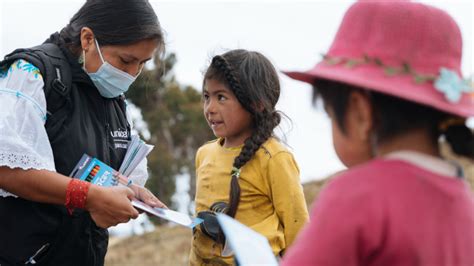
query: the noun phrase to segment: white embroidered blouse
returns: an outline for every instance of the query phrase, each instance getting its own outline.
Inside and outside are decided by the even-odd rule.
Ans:
[[[31,169],[55,171],[54,159],[52,149],[45,129],[46,115],[46,101],[43,89],[44,83],[40,71],[32,64],[24,60],[17,60],[6,70],[0,70],[0,166],[6,166],[12,168]],[[135,170],[130,177],[135,184],[143,186],[148,178],[146,159]],[[16,196],[0,188],[0,196]],[[127,109],[127,115],[130,125],[133,126],[129,115]]]

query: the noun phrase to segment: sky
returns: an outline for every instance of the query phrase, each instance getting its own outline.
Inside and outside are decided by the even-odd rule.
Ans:
[[[202,83],[202,72],[213,55],[222,53],[229,49],[242,48],[261,52],[269,58],[279,70],[305,70],[311,68],[320,58],[320,54],[327,50],[336,32],[345,10],[355,1],[265,1],[261,0],[247,1],[150,1],[166,33],[167,51],[176,53],[178,60],[174,71],[177,79],[180,83],[194,86],[199,89]],[[319,108],[312,106],[310,85],[292,80],[281,74],[280,76],[282,91],[277,108],[291,118],[291,123],[285,121],[278,132],[286,132],[286,141],[295,156],[300,168],[302,182],[323,178],[343,168],[332,147],[330,125],[327,115]],[[65,26],[84,1],[68,0],[0,0],[0,58],[16,48],[34,46],[45,40],[49,35]],[[471,1],[421,1],[444,9],[453,17],[460,27],[463,35],[463,55],[462,69],[465,77],[473,74],[473,20],[474,8]]]

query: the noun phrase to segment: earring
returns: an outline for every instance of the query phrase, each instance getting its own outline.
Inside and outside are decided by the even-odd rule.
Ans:
[[[78,61],[80,65],[81,64],[84,68],[84,66],[86,63],[86,50],[82,50],[82,53],[77,60],[77,63]]]
[[[78,59],[78,63],[81,64],[85,63],[84,62],[84,56],[85,55],[81,54]]]

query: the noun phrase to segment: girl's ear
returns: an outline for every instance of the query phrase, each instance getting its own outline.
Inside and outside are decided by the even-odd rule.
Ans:
[[[338,155],[341,160],[346,166],[351,167],[366,162],[374,157],[371,135],[373,128],[372,118],[373,114],[371,102],[369,96],[362,92],[354,91],[356,92],[351,92],[347,103],[347,107],[344,119],[344,132],[339,132],[338,135],[333,133],[333,138],[339,138],[334,144]]]
[[[348,105],[347,116],[348,114],[348,119],[353,121],[347,121],[350,127],[350,129],[356,138],[362,142],[370,142],[370,138],[373,127],[373,117],[374,115],[371,100],[368,94],[359,91],[355,91],[350,94]]]

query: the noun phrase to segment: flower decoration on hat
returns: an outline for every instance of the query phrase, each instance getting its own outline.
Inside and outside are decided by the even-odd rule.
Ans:
[[[404,63],[399,67],[386,65],[378,58],[365,55],[361,58],[357,58],[335,57],[323,54],[323,61],[329,65],[336,65],[343,64],[344,67],[349,68],[353,68],[359,65],[366,64],[373,64],[383,69],[386,75],[392,76],[401,75],[411,75],[415,83],[420,84],[428,82],[433,82],[433,85],[437,91],[443,93],[447,101],[451,103],[458,103],[461,99],[463,93],[468,93],[474,96],[474,90],[472,82],[462,79],[455,71],[442,67],[439,72],[439,75],[425,74],[417,73],[408,63]]]
[[[462,93],[468,93],[473,91],[473,88],[470,86],[468,81],[460,78],[457,73],[453,71],[446,68],[441,68],[439,77],[434,81],[434,87],[445,95],[446,99],[452,103],[457,103],[461,99]]]

